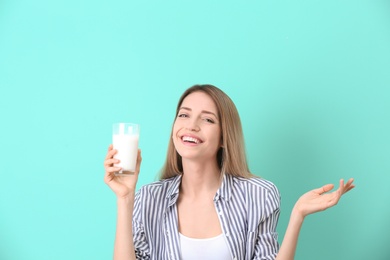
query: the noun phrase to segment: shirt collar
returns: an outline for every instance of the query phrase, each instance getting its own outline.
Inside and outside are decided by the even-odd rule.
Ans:
[[[222,183],[216,194],[214,198],[214,200],[218,200],[220,198],[224,199],[226,201],[230,200],[232,192],[233,186],[233,176],[230,175],[225,173],[223,177]],[[166,199],[169,200],[168,203],[168,207],[174,205],[177,201],[179,194],[179,189],[181,182],[182,175],[181,174],[174,177],[172,177],[172,182],[171,182],[167,191]]]
[[[223,178],[221,186],[218,190],[214,199],[214,200],[218,200],[219,198],[219,197],[225,200],[225,201],[229,201],[231,197],[233,188],[233,176],[230,175],[225,173],[223,176]]]
[[[172,178],[172,180],[168,188],[166,198],[168,201],[168,207],[169,207],[175,204],[178,198],[179,193],[179,189],[182,175],[180,174]]]

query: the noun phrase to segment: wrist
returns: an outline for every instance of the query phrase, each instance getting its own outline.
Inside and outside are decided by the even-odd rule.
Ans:
[[[130,205],[134,204],[135,192],[131,192],[125,196],[118,196],[117,198],[117,202],[118,206],[121,205]]]
[[[290,218],[291,218],[291,220],[299,224],[303,223],[305,217],[303,213],[295,206],[294,206],[293,210],[292,210]]]

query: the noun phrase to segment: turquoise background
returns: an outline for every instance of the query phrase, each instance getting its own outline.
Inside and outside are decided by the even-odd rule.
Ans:
[[[163,163],[177,99],[186,88],[197,83],[209,83],[219,86],[234,100],[241,115],[250,165],[252,172],[276,183],[282,195],[282,210],[278,228],[282,240],[292,207],[299,196],[308,190],[354,176],[357,188],[343,198],[337,207],[308,217],[302,229],[296,259],[370,259],[381,260],[390,259],[388,243],[390,239],[390,136],[390,1],[384,0],[219,1],[157,1],[1,0],[0,5],[0,177],[0,259],[112,259],[116,214],[115,196],[103,182],[103,162],[111,137],[111,123],[122,121],[138,122],[141,126],[142,170],[139,186],[152,182]]]

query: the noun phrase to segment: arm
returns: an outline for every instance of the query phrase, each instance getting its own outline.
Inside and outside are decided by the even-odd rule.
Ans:
[[[310,214],[325,210],[337,204],[342,195],[355,187],[353,184],[353,179],[350,179],[344,186],[344,180],[340,180],[340,185],[338,189],[331,193],[325,193],[333,189],[334,185],[333,184],[329,184],[317,189],[308,192],[301,196],[296,203],[292,211],[289,222],[281,247],[275,260],[293,260],[297,245],[299,233],[305,217]]]
[[[132,220],[134,204],[134,192],[127,198],[118,198],[117,203],[118,210],[117,217],[116,234],[115,238],[114,251],[114,255],[113,259],[118,260],[127,259],[136,260],[134,245],[132,227]]]
[[[117,208],[118,206],[117,220],[116,233],[114,249],[114,260],[134,260],[136,259],[134,246],[132,224],[134,207],[135,189],[140,169],[141,159],[142,161],[140,150],[138,152],[136,172],[134,175],[128,176],[115,176],[114,172],[119,171],[120,167],[114,167],[113,164],[120,161],[112,157],[116,154],[116,151],[111,144],[110,146],[104,163],[105,171],[104,182],[113,190],[117,197]]]

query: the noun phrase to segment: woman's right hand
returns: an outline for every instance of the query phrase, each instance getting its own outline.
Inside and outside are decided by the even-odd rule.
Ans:
[[[138,178],[139,173],[140,171],[140,167],[142,159],[141,154],[141,150],[138,150],[137,160],[135,173],[131,175],[125,176],[117,176],[113,173],[120,171],[121,169],[120,167],[116,167],[113,165],[119,163],[119,160],[114,158],[114,156],[117,152],[117,150],[113,149],[113,145],[111,144],[108,149],[107,155],[104,162],[105,173],[104,180],[107,185],[112,189],[118,198],[125,198],[131,195],[134,195]]]

